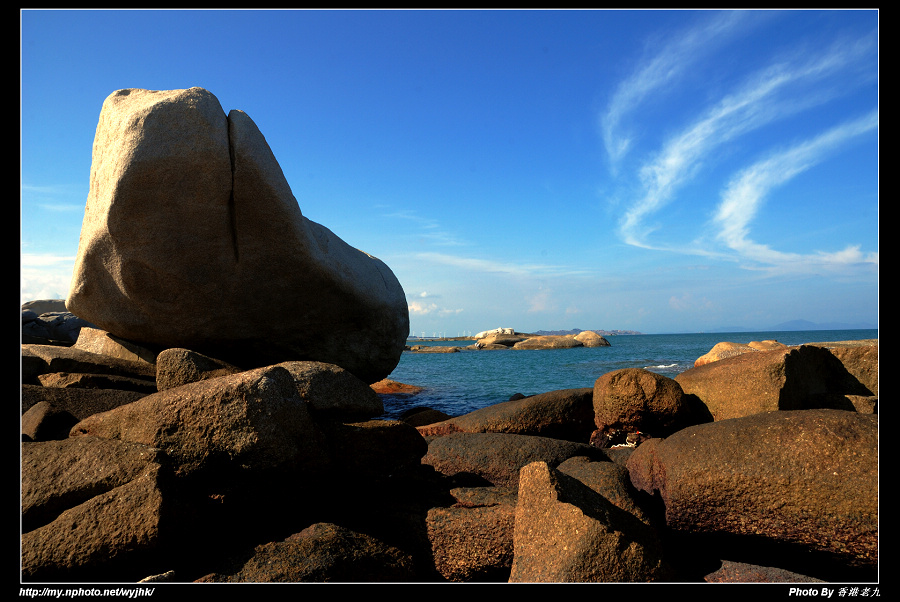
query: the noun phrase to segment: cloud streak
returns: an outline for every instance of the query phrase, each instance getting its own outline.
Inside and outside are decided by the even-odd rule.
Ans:
[[[859,246],[850,246],[836,253],[819,252],[814,255],[806,255],[782,253],[754,242],[749,238],[749,226],[769,192],[820,162],[852,140],[875,130],[878,126],[878,113],[874,111],[858,119],[839,125],[812,139],[776,153],[744,169],[734,176],[725,189],[713,220],[719,230],[717,238],[744,258],[762,263],[783,265],[804,262],[832,264],[877,263],[877,254],[863,256],[859,251]]]
[[[571,268],[567,266],[530,263],[518,263],[467,257],[434,252],[416,253],[417,258],[424,261],[460,268],[469,271],[516,276],[541,276],[586,274],[589,270]]]
[[[695,246],[675,249],[654,239],[661,223],[651,223],[651,218],[672,202],[679,201],[679,192],[710,164],[717,162],[724,146],[739,156],[744,136],[762,128],[829,102],[872,77],[871,62],[866,62],[876,47],[874,35],[855,39],[841,39],[814,53],[807,48],[782,56],[748,75],[726,94],[721,95],[673,135],[664,140],[656,152],[634,166],[631,179],[625,180],[630,199],[618,219],[618,234],[625,243],[638,247],[716,256],[720,251]],[[717,238],[729,252],[757,262],[785,264],[811,260],[811,255],[795,256],[755,244],[749,237],[749,224],[767,192],[834,153],[853,138],[877,128],[877,112],[828,131],[739,171],[729,182],[714,222],[722,229]],[[692,55],[718,36],[727,36],[740,19],[730,14],[696,29],[679,42],[664,47],[619,87],[604,118],[604,143],[613,162],[623,159],[631,141],[625,137],[616,141],[615,134],[624,117],[651,92],[676,87],[688,64],[701,59]],[[838,253],[816,253],[817,262],[846,263],[878,260],[862,256],[852,244]]]
[[[600,117],[600,125],[605,148],[613,167],[623,159],[632,146],[632,135],[624,132],[623,120],[633,112],[650,97],[663,93],[666,86],[679,78],[700,56],[725,38],[744,21],[745,14],[738,11],[726,11],[717,15],[703,24],[676,36],[617,87],[604,114]]]

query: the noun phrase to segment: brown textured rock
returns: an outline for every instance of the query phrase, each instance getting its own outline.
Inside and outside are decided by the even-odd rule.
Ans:
[[[457,582],[508,581],[513,558],[513,535],[516,504],[516,491],[492,487],[477,488],[458,488],[450,491],[457,501],[452,507],[430,509],[427,514],[426,523],[436,570],[447,580]]]
[[[77,423],[78,419],[69,412],[47,401],[39,401],[22,414],[21,423],[21,430],[23,437],[23,441],[44,441],[66,439],[71,428]]]
[[[605,459],[603,453],[590,445],[543,437],[502,433],[454,433],[444,436],[432,438],[428,444],[428,453],[422,458],[422,463],[431,466],[440,473],[459,478],[468,478],[501,487],[517,487],[520,469],[531,462],[543,461],[553,468],[570,457],[582,455],[601,460]]]
[[[93,414],[110,410],[145,397],[146,393],[134,391],[97,389],[63,388],[51,388],[29,384],[22,384],[22,408],[23,414],[40,402],[47,402],[60,410],[72,414],[76,419],[81,420]]]
[[[499,403],[441,422],[419,427],[419,431],[426,436],[437,436],[457,432],[479,433],[490,432],[541,436],[580,442],[587,442],[594,427],[593,388],[580,388],[554,391],[510,401]]]
[[[216,474],[223,470],[233,478],[245,471],[290,470],[311,469],[320,465],[324,457],[317,431],[310,418],[306,404],[300,399],[291,376],[284,368],[273,366],[193,383],[147,396],[133,403],[84,419],[72,429],[72,436],[90,435],[144,444],[161,449],[171,458],[179,475],[186,476],[199,472]]]
[[[378,394],[391,395],[413,395],[419,393],[424,390],[424,387],[402,383],[388,379],[383,379],[370,385],[373,390]]]
[[[675,530],[759,536],[830,554],[856,566],[868,566],[877,563],[878,523],[878,429],[876,417],[845,411],[823,409],[773,412],[689,427],[663,439],[650,439],[633,452],[627,464],[632,483],[641,491],[658,492],[665,505],[666,523]]]
[[[131,361],[144,361],[152,364],[156,362],[156,355],[154,351],[112,335],[100,329],[89,327],[82,327],[74,347],[90,352]]]
[[[762,351],[765,351],[775,349],[781,349],[787,346],[775,340],[766,340],[762,341],[751,341],[748,345],[752,348]]]
[[[342,418],[348,420],[373,418],[384,413],[384,407],[381,400],[372,388],[349,372],[338,366],[321,362],[286,362],[279,364],[290,372],[301,398],[309,404],[311,410],[320,415]]]
[[[719,569],[705,576],[704,581],[711,583],[811,583],[824,581],[782,569],[725,560]]]
[[[878,339],[865,340],[816,343],[810,343],[809,346],[824,347],[840,360],[849,373],[865,386],[869,393],[874,396],[878,396]]]
[[[241,372],[241,369],[226,362],[183,348],[169,348],[161,352],[156,358],[156,383],[159,391],[173,388],[194,382]]]
[[[155,393],[157,389],[155,380],[147,378],[136,378],[125,376],[101,374],[93,374],[58,372],[39,375],[38,380],[42,386],[50,388],[78,388],[128,390],[140,392],[146,394]]]
[[[261,583],[284,582],[384,582],[415,581],[415,573],[412,560],[403,552],[370,536],[331,523],[317,523],[284,541],[269,543],[257,546],[249,560],[234,574],[210,574],[198,582]]]
[[[246,113],[232,110],[227,117],[216,97],[201,88],[174,91],[118,90],[104,101],[94,142],[90,188],[72,284],[66,304],[70,311],[116,336],[154,348],[186,347],[240,366],[253,367],[295,360],[312,360],[338,364],[368,383],[386,377],[398,363],[408,332],[408,308],[403,290],[393,273],[383,262],[348,245],[326,228],[305,219],[266,140]],[[279,309],[279,320],[271,319],[271,307]]]
[[[715,420],[734,418],[777,410],[794,410],[828,406],[827,396],[834,394],[847,395],[869,395],[868,389],[849,373],[842,364],[827,348],[804,346],[748,353],[690,369],[674,377],[685,393],[696,395],[707,407]]]
[[[701,422],[700,417],[676,380],[643,369],[629,368],[606,373],[596,380],[593,390],[593,409],[597,429],[604,433],[619,431],[631,432],[640,431],[658,437],[663,437],[693,422]]]
[[[27,532],[50,522],[66,510],[86,502],[95,496],[112,490],[126,484],[137,477],[152,463],[158,463],[159,451],[144,445],[91,437],[76,437],[61,440],[27,443],[22,443],[22,471],[21,476],[22,498],[22,530]]]
[[[42,345],[22,344],[22,383],[38,384],[38,375],[50,373],[74,373],[105,374],[146,379],[155,379],[155,366],[143,361],[129,361],[89,352],[73,347],[63,347],[51,345]]]
[[[67,509],[51,522],[23,534],[21,540],[22,581],[94,580],[99,581],[137,581],[149,567],[148,560],[160,545],[160,530],[162,519],[162,495],[159,488],[159,464],[149,464],[139,475],[120,486],[92,497],[80,505]]]
[[[577,456],[568,459],[558,465],[557,470],[578,480],[599,494],[616,506],[632,514],[644,523],[651,524],[651,517],[638,503],[636,499],[636,491],[632,484],[625,466],[609,461],[596,461],[584,456]]]
[[[509,582],[641,582],[663,580],[670,576],[670,571],[662,558],[662,548],[654,531],[631,514],[617,507],[579,481],[541,462],[535,462],[524,467],[520,475],[514,534],[514,559]]]

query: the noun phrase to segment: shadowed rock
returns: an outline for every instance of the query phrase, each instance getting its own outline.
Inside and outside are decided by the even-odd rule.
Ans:
[[[663,439],[650,439],[635,450],[626,464],[633,484],[639,490],[659,494],[665,506],[666,524],[674,529],[695,533],[717,533],[759,536],[834,555],[855,566],[871,566],[877,562],[878,524],[878,428],[876,416],[825,409],[773,412],[689,427]]]
[[[662,547],[654,530],[631,514],[617,507],[578,480],[550,467],[545,462],[535,462],[524,467],[520,474],[518,501],[515,517],[514,556],[510,582],[641,582],[663,580],[669,576],[669,569],[662,557]]]
[[[480,433],[489,432],[541,436],[586,443],[594,429],[593,388],[580,388],[554,391],[510,401],[499,403],[441,422],[419,427],[419,431],[425,436],[438,436],[456,432]]]

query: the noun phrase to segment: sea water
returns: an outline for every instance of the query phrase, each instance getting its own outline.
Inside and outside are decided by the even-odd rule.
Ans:
[[[833,330],[624,335],[607,336],[610,347],[530,350],[465,350],[454,353],[420,353],[404,352],[389,379],[426,388],[421,393],[407,397],[389,396],[384,398],[385,411],[384,418],[395,418],[409,408],[425,406],[453,415],[460,415],[496,403],[506,401],[514,394],[532,395],[560,389],[592,387],[597,378],[605,373],[624,368],[641,368],[673,378],[693,366],[695,360],[708,352],[719,342],[748,343],[752,341],[774,340],[787,345],[820,342],[868,339],[878,339],[878,330]],[[415,345],[467,346],[475,341],[415,341]]]

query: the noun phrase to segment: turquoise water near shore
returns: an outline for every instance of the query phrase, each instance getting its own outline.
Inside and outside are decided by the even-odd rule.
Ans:
[[[818,342],[870,339],[878,339],[878,329],[866,330],[763,331],[757,332],[620,335],[606,337],[611,347],[535,350],[462,351],[457,353],[403,353],[399,364],[388,378],[404,383],[425,387],[424,392],[405,398],[393,396],[384,398],[385,410],[384,418],[396,418],[404,411],[413,407],[425,406],[454,415],[460,415],[499,402],[506,401],[515,393],[530,395],[561,389],[591,387],[599,376],[611,371],[626,368],[641,368],[672,377],[692,367],[695,360],[706,353],[716,344],[723,341],[742,343],[774,339],[787,345]],[[475,341],[417,342],[416,345],[467,346]]]

